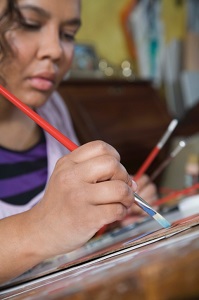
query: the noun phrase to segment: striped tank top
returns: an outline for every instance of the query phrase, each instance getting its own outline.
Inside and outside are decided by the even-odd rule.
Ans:
[[[45,136],[42,130],[42,137],[40,141],[34,146],[26,151],[12,151],[0,146],[0,199],[4,202],[10,204],[19,206],[27,204],[30,200],[40,192],[44,190],[46,184],[47,178],[47,158],[46,143]]]

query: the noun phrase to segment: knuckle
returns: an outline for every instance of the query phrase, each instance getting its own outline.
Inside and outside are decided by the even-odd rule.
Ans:
[[[115,219],[117,220],[121,220],[125,217],[127,209],[126,211],[126,208],[121,204],[117,204],[115,207]]]
[[[106,154],[108,153],[112,155],[113,157],[113,155],[118,159],[116,160],[120,160],[120,156],[116,149],[114,148],[109,144],[101,140],[97,140],[95,141],[95,145],[97,148],[99,153],[102,154]]]
[[[62,157],[58,159],[55,165],[55,167],[60,168],[58,167],[62,166],[64,159],[64,157]]]
[[[105,142],[100,140],[96,140],[98,141],[95,141],[95,144],[99,152],[100,153],[104,154],[105,153],[108,151],[108,144]]]
[[[128,196],[129,196],[129,192],[130,188],[129,187],[125,182],[121,181],[119,181],[117,185],[117,191],[116,191],[119,198],[120,199],[122,199]]]
[[[111,156],[112,157],[108,156],[107,157],[107,163],[109,167],[109,169],[113,171],[114,173],[114,170],[118,169],[120,166],[120,164],[116,158]]]

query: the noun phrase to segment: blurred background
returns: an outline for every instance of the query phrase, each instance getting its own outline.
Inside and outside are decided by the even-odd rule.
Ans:
[[[180,187],[184,186],[185,165],[189,155],[199,156],[199,141],[198,137],[199,119],[198,115],[199,111],[199,0],[102,0],[98,1],[88,0],[82,0],[82,26],[77,36],[72,71],[64,77],[67,84],[63,84],[60,90],[71,112],[74,124],[81,143],[96,139],[102,139],[113,145],[120,153],[124,164],[131,173],[135,172],[149,153],[166,129],[170,121],[175,117],[180,121],[172,137],[151,166],[155,169],[174,146],[182,139],[189,139],[188,145],[163,172],[164,182],[170,186]]]
[[[195,0],[104,0],[96,1],[88,0],[83,0],[83,12],[82,16],[83,24],[81,29],[77,37],[79,43],[91,45],[99,61],[97,66],[99,70],[104,71],[105,76],[122,76],[128,78],[151,79],[158,88],[164,83],[169,106],[172,113],[181,116],[185,110],[195,104],[199,97],[199,72],[199,1]],[[85,61],[81,63],[79,61],[79,68],[89,68]]]

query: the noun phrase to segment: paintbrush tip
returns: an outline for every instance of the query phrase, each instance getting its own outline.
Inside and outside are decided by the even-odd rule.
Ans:
[[[171,227],[171,225],[163,216],[158,213],[156,213],[153,217],[163,228],[167,228]]]
[[[178,120],[177,119],[173,119],[169,125],[168,129],[169,131],[173,131],[177,125],[178,124]]]

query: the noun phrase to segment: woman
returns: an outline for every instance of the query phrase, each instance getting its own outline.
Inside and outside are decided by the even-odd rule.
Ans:
[[[0,253],[0,283],[15,277],[44,260],[56,255],[69,252],[83,245],[104,225],[124,218],[134,202],[133,193],[136,189],[136,185],[121,164],[119,154],[109,145],[100,141],[91,142],[80,147],[71,153],[38,127],[35,123],[0,95],[0,235],[1,242]],[[60,97],[55,91],[60,82],[69,69],[73,56],[75,35],[81,25],[80,12],[80,0],[59,0],[59,6],[56,0],[1,0],[0,5],[0,79],[2,84],[12,93],[35,110],[77,144],[76,137],[72,127],[70,117]],[[147,185],[145,191],[149,190],[149,198],[154,196],[154,185]],[[141,180],[140,185],[144,184],[146,177]]]

